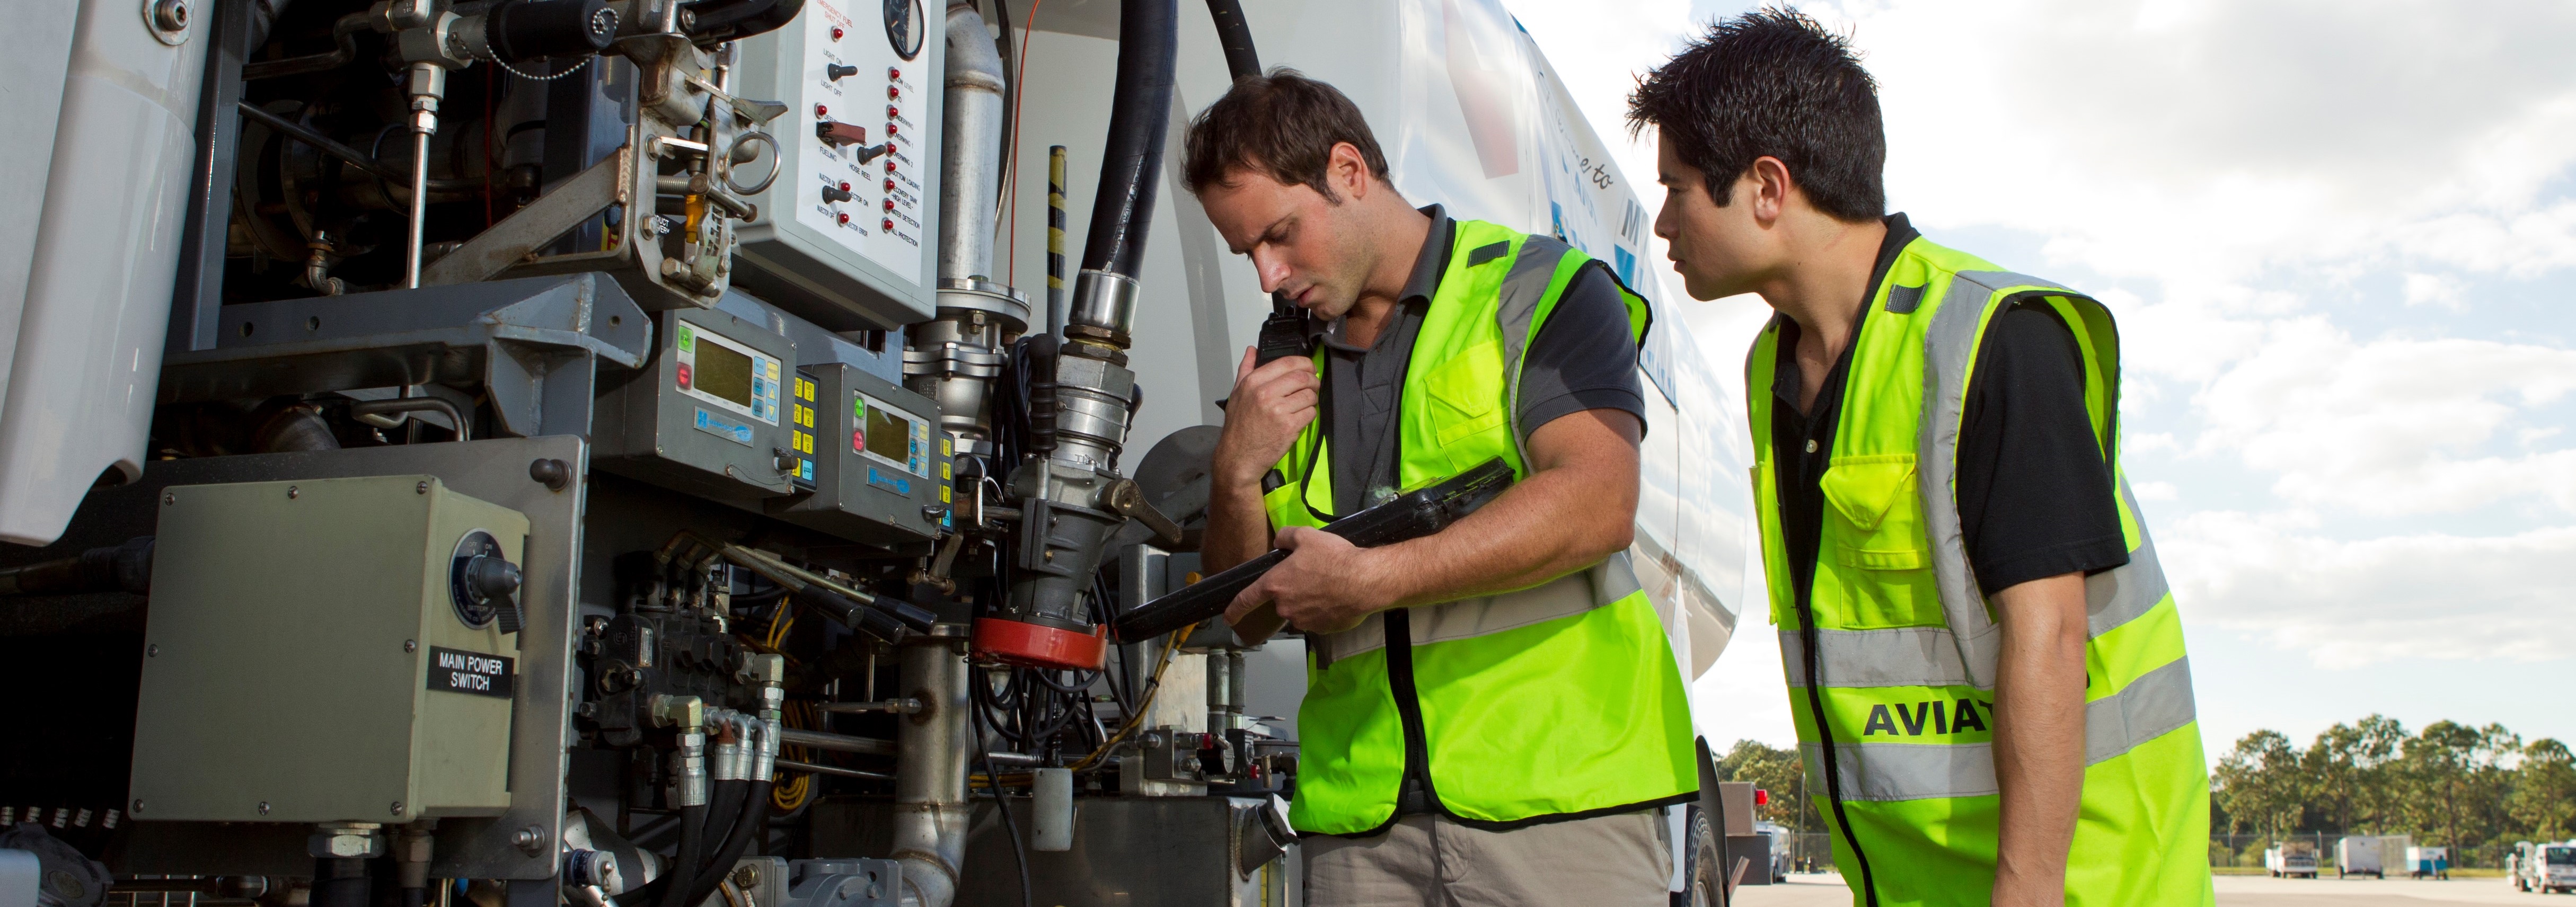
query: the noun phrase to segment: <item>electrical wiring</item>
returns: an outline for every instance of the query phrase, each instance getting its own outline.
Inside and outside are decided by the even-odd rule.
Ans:
[[[1171,663],[1178,640],[1185,639],[1197,628],[1195,622],[1170,636],[1172,642],[1164,648],[1141,700],[1134,711],[1123,717],[1120,729],[1090,754],[1069,768],[1077,772],[1088,770],[1105,758],[1115,744],[1125,739],[1143,723],[1144,717],[1159,689],[1162,676]]]

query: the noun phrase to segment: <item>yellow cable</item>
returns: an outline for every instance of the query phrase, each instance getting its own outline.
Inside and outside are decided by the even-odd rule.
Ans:
[[[1123,719],[1121,728],[1092,753],[1069,768],[1074,771],[1086,770],[1105,758],[1114,745],[1126,738],[1141,724],[1160,688],[1160,681],[1181,641],[1189,637],[1199,624],[1194,623],[1169,636],[1169,642],[1161,653],[1145,693],[1135,707],[1135,711]]]

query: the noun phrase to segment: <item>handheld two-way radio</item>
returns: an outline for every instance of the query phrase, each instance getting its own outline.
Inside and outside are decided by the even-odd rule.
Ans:
[[[1307,312],[1290,301],[1282,293],[1273,293],[1273,311],[1263,322],[1259,334],[1255,367],[1266,365],[1274,360],[1289,356],[1307,357],[1314,353]]]

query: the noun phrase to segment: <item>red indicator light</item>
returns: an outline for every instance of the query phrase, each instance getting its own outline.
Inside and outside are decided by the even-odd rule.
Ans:
[[[885,129],[885,134],[890,137],[897,133],[897,125],[892,122],[888,122]]]
[[[900,88],[890,85],[887,94],[889,100],[898,100],[900,97]]]
[[[882,220],[882,230],[890,232],[894,229],[894,221],[889,218]]]
[[[900,80],[901,76],[901,72],[899,68],[890,67],[888,71],[888,77],[890,81]]]
[[[818,119],[828,117],[828,109],[826,105],[817,103],[814,107],[814,114]]]
[[[1754,797],[1754,804],[1757,806],[1763,806],[1768,805],[1769,799],[1767,790],[1763,789],[1756,789]]]
[[[896,185],[895,181],[890,178],[884,181],[884,190],[890,193],[895,191]]]
[[[678,387],[682,389],[689,389],[691,385],[691,367],[686,364],[678,364],[676,374]]]
[[[844,38],[844,30],[839,27],[834,27],[830,29],[831,40],[838,41]]]
[[[839,224],[846,224],[850,222],[850,216],[846,213],[841,213],[837,215]]]
[[[890,212],[894,210],[895,206],[895,201],[890,198],[883,200],[883,206],[886,211]]]
[[[864,429],[853,431],[852,438],[852,448],[854,452],[860,452],[865,450],[865,440]]]
[[[893,119],[900,116],[900,108],[892,104],[888,105],[886,114],[889,119]]]
[[[885,169],[888,174],[893,174],[897,172],[897,165],[895,160],[889,158],[885,164]]]
[[[845,181],[838,184],[839,189],[844,192],[848,192],[852,190],[852,185]]]

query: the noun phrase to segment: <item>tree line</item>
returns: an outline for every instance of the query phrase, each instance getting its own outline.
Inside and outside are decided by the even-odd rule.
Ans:
[[[2355,722],[2334,724],[2303,749],[2281,732],[2261,729],[2240,739],[2222,757],[2212,775],[2212,832],[2222,834],[2260,834],[2277,841],[2296,834],[2412,835],[2417,844],[2450,846],[2455,865],[2493,865],[2514,842],[2576,839],[2576,760],[2567,744],[2547,737],[2527,742],[2497,723],[2478,727],[2442,720],[2411,734],[2399,721],[2375,714]],[[1806,831],[1824,830],[1797,751],[1741,739],[1716,762],[1720,779],[1749,782],[1768,791],[1768,804],[1757,808],[1757,818]]]
[[[2254,832],[2276,839],[2299,833],[2412,835],[2418,844],[2451,846],[2455,865],[2489,865],[2517,840],[2561,840],[2576,836],[2576,760],[2565,743],[2548,737],[2527,742],[2498,723],[2478,727],[2440,720],[2411,735],[2399,721],[2375,714],[2352,723],[2337,723],[2302,749],[2278,731],[2259,730],[2236,741],[2212,773],[2213,831]]]

